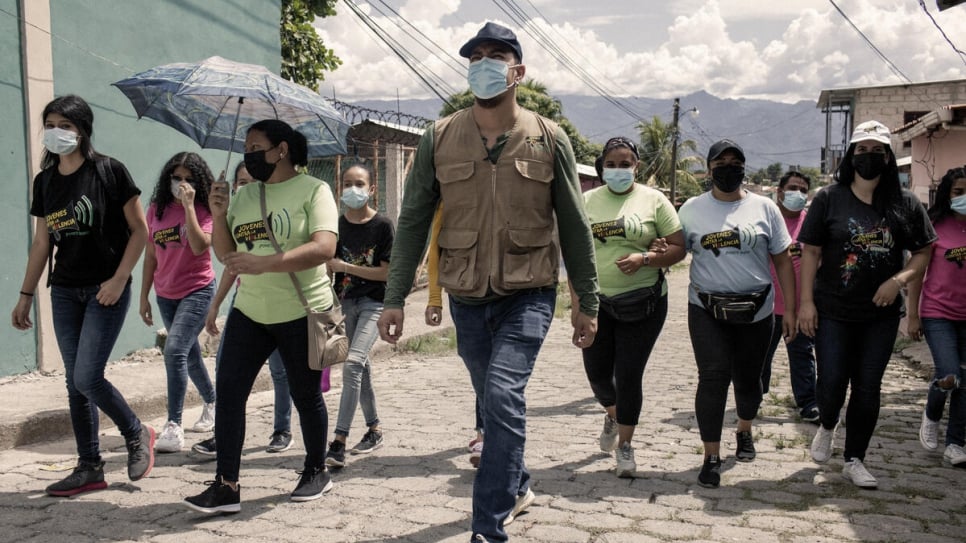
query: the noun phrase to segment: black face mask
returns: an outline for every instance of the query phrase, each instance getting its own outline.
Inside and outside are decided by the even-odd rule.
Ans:
[[[248,152],[244,154],[244,161],[246,169],[253,179],[264,182],[268,180],[274,172],[277,163],[268,163],[265,158],[266,152],[271,149]]]
[[[745,176],[745,171],[744,166],[732,165],[714,167],[711,171],[712,181],[715,187],[727,194],[739,189]]]
[[[851,162],[853,167],[860,177],[866,180],[874,180],[880,177],[886,168],[885,155],[881,153],[865,153],[860,155],[853,155]]]

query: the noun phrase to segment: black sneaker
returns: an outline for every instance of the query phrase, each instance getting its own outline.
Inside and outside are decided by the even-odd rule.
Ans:
[[[137,481],[148,475],[153,467],[155,458],[154,451],[156,436],[155,430],[151,427],[142,423],[139,437],[129,441],[126,444],[128,451],[128,476],[131,481]]]
[[[341,468],[345,466],[345,443],[334,439],[329,445],[329,449],[326,455],[325,461],[325,465],[334,468]]]
[[[710,488],[717,488],[720,484],[720,477],[721,461],[718,455],[711,455],[705,459],[698,477],[698,484],[703,487]]]
[[[752,433],[749,431],[738,431],[736,434],[737,447],[736,452],[736,457],[738,461],[745,462],[749,462],[755,459],[756,455]]]
[[[211,437],[192,446],[192,450],[200,454],[207,456],[217,456],[216,441],[214,437]]]
[[[104,474],[103,470],[104,462],[91,463],[82,461],[79,461],[72,474],[61,480],[48,486],[45,490],[46,494],[51,496],[66,497],[73,496],[85,492],[103,489],[108,486],[104,479]]]
[[[820,410],[816,407],[812,407],[801,410],[800,415],[802,421],[811,423],[816,424],[820,424]]]
[[[192,510],[204,513],[236,513],[240,512],[240,485],[236,485],[237,489],[233,490],[230,486],[224,483],[222,478],[218,476],[218,479],[213,481],[207,481],[203,483],[209,487],[199,495],[185,498],[182,503]]]
[[[351,451],[352,454],[367,454],[380,447],[383,441],[383,436],[381,431],[377,430],[368,430],[361,440]]]
[[[300,478],[295,490],[291,493],[290,500],[297,502],[303,502],[317,499],[332,489],[334,485],[328,473],[323,466],[319,468],[307,468],[299,473]]]
[[[277,432],[272,434],[269,444],[267,448],[267,452],[274,453],[278,453],[286,451],[290,449],[292,445],[292,437],[291,433],[287,431]]]

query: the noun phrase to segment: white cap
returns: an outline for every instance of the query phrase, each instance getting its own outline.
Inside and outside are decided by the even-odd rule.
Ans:
[[[891,134],[888,128],[878,121],[867,121],[856,126],[851,136],[850,145],[854,144],[861,141],[873,141],[887,145],[891,145]]]

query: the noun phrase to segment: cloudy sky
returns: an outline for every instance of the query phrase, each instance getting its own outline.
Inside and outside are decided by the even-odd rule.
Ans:
[[[703,90],[722,98],[762,98],[790,102],[816,99],[822,89],[863,85],[894,84],[905,81],[874,52],[828,0],[353,0],[370,18],[421,61],[424,69],[443,79],[442,88],[465,89],[465,65],[455,52],[489,19],[513,28],[521,39],[528,76],[546,85],[552,94],[595,94],[588,84],[574,75],[506,12],[518,10],[610,94],[666,98]],[[834,0],[846,15],[907,78],[916,82],[966,78],[966,65],[929,19],[918,0]],[[346,2],[338,3],[338,14],[315,23],[326,44],[345,62],[320,85],[321,94],[349,101],[367,98],[432,98],[433,94],[350,9]],[[926,7],[959,50],[966,50],[966,4],[940,12],[934,0],[923,0]],[[423,48],[432,41],[440,47]],[[406,35],[421,36],[418,43]]]

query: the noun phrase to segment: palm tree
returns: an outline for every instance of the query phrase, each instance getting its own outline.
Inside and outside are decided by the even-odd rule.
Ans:
[[[638,124],[640,139],[639,149],[642,166],[638,172],[639,181],[648,182],[652,181],[659,187],[668,188],[670,183],[673,126],[656,116],[648,123],[642,122]],[[693,173],[694,168],[702,163],[697,155],[697,145],[695,141],[688,139],[678,143],[678,153],[677,162],[674,166],[677,193],[685,197],[692,196],[704,191]]]

